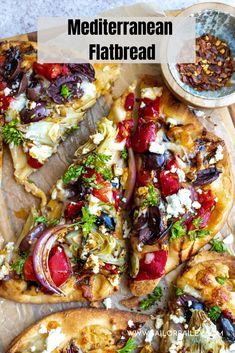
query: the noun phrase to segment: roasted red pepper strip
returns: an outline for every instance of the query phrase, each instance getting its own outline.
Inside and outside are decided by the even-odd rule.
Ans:
[[[157,251],[145,254],[145,256],[140,261],[140,269],[138,274],[135,280],[139,281],[144,280],[150,280],[159,278],[163,276],[165,272],[165,266],[167,261],[168,253],[166,250],[159,250]]]
[[[71,202],[67,205],[65,210],[64,213],[65,219],[70,219],[70,220],[74,219],[78,216],[81,211],[82,207],[84,206],[84,202],[80,201],[76,202]]]
[[[54,246],[56,247],[53,247],[50,253],[49,258],[49,263],[48,261],[51,276],[53,280],[57,287],[61,286],[70,277],[71,273],[72,272],[66,255],[64,250],[62,246],[58,245]]]
[[[135,152],[142,153],[148,151],[150,143],[150,142],[155,140],[156,138],[156,127],[154,122],[149,122],[147,123],[140,121],[134,134],[132,137],[131,142],[132,147]]]
[[[0,110],[4,111],[7,110],[11,102],[12,102],[14,98],[10,96],[0,96]]]
[[[39,169],[44,165],[41,163],[36,159],[30,156],[29,155],[27,162],[32,168],[37,169]]]
[[[63,66],[59,64],[40,64],[35,62],[33,65],[33,69],[37,72],[36,73],[50,80],[57,78],[64,70]]]
[[[180,187],[178,176],[176,173],[172,173],[168,171],[161,171],[159,175],[159,179],[161,190],[162,195],[165,197],[177,193]]]
[[[139,110],[139,117],[144,119],[148,121],[149,120],[155,120],[159,117],[160,111],[160,97],[156,97],[155,101],[148,98],[145,98],[141,99],[141,102]]]
[[[132,111],[134,106],[135,101],[135,97],[134,93],[129,93],[126,98],[125,102],[124,107],[126,111]]]

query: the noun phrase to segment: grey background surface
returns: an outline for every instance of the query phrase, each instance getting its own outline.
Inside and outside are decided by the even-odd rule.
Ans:
[[[119,6],[131,4],[142,1],[130,0],[26,0],[2,0],[0,6],[0,38],[4,38],[16,35],[34,31],[37,29],[37,18],[40,16],[70,16],[74,17],[83,16],[92,16],[102,11]],[[154,0],[158,7],[163,10],[172,9],[178,9],[186,7],[196,3],[204,2],[206,1],[188,0]],[[230,5],[235,5],[235,0],[230,0],[218,1],[216,2],[223,2]]]

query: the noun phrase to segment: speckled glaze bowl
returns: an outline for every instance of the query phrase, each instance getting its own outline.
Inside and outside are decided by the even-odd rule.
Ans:
[[[221,3],[202,3],[190,7],[180,13],[178,16],[186,17],[191,16],[196,19],[196,38],[206,33],[209,33],[227,42],[230,48],[234,61],[235,59],[235,8]],[[194,105],[204,107],[210,107],[223,106],[235,103],[235,71],[230,81],[231,85],[227,86],[215,91],[199,91],[181,81],[180,75],[175,64],[169,64],[167,65],[162,65],[163,75],[168,86],[180,98],[185,99],[188,103],[190,102]],[[172,81],[170,80],[170,76],[172,76]]]

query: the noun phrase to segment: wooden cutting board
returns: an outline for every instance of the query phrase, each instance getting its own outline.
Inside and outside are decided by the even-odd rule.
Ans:
[[[227,107],[220,108],[216,108],[217,110],[219,109],[220,111],[220,115],[223,116],[223,120],[225,121],[228,128],[230,128],[234,129],[235,125],[235,101],[234,104],[231,105]],[[31,32],[29,33],[20,35],[8,38],[6,39],[11,40],[20,40],[25,41],[23,40],[37,41],[37,32]],[[175,16],[181,12],[181,10],[171,10],[173,11],[168,11],[165,13],[169,16]],[[211,114],[211,110],[210,109],[209,114]]]

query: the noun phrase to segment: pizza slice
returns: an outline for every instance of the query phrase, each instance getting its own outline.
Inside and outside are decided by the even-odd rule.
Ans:
[[[0,43],[0,97],[1,129],[4,142],[9,145],[15,170],[15,176],[17,181],[25,186],[26,190],[41,198],[43,207],[46,203],[46,196],[37,186],[28,180],[29,175],[43,166],[52,154],[56,152],[60,142],[65,139],[66,135],[78,127],[78,123],[83,119],[87,109],[94,105],[98,97],[110,91],[111,86],[118,76],[119,72],[119,66],[114,64],[109,65],[97,64],[93,66],[89,64],[37,64],[37,44],[32,42],[19,42],[9,41]]]
[[[181,352],[187,352],[191,353],[202,352],[209,353],[230,352],[234,350],[235,346],[235,327],[234,323],[235,315],[235,303],[234,299],[235,283],[235,258],[227,253],[221,254],[211,251],[202,251],[188,262],[176,282],[176,294],[169,303],[169,312],[165,314],[164,320],[163,333],[168,332],[169,334],[162,337],[160,348],[162,353]]]
[[[151,292],[163,276],[197,252],[205,244],[209,242],[222,227],[227,217],[231,207],[234,193],[230,162],[227,149],[223,140],[206,130],[193,113],[184,105],[175,99],[165,87],[160,87],[152,77],[146,77],[141,84],[141,93],[137,128],[131,139],[132,145],[136,158],[137,178],[134,196],[133,213],[133,225],[130,238],[132,250],[131,259],[131,279],[130,284],[132,293],[137,297]]]
[[[79,149],[74,162],[57,182],[51,193],[51,199],[46,206],[42,214],[33,208],[16,243],[8,243],[5,248],[1,250],[0,263],[0,296],[17,301],[26,303],[65,302],[85,300],[96,301],[109,297],[118,290],[121,274],[126,270],[126,248],[125,239],[128,235],[129,227],[125,214],[125,209],[130,201],[133,189],[135,174],[134,156],[130,145],[130,130],[133,125],[132,114],[135,85],[132,85],[125,94],[114,102],[108,118],[103,118],[99,125],[97,133],[91,136],[88,142]]]
[[[134,338],[141,333],[143,327],[149,316],[134,313],[111,310],[83,309],[74,309],[53,314],[41,320],[27,329],[12,342],[6,353],[27,353],[31,352],[40,353],[45,352],[55,353],[59,352],[64,353],[94,352],[121,353],[136,351],[141,352],[141,348]]]

